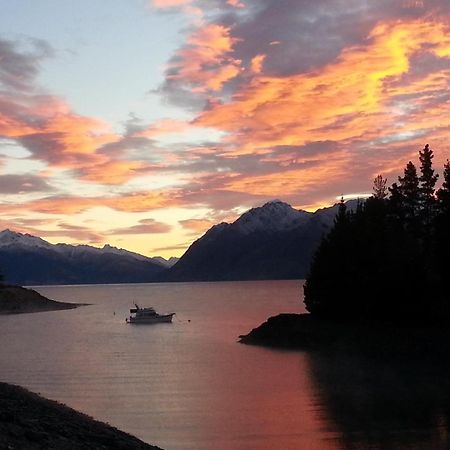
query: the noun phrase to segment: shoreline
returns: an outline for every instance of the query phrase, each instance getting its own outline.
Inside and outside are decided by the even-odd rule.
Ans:
[[[77,303],[73,303],[61,302],[49,299],[40,294],[36,291],[32,289],[13,285],[0,285],[0,315],[6,315],[30,313],[75,309],[81,306],[86,306],[89,304]]]
[[[265,322],[244,335],[240,335],[238,342],[243,344],[290,350],[304,351],[308,350],[344,354],[356,354],[367,357],[379,359],[415,359],[420,358],[425,362],[442,365],[450,365],[450,357],[448,353],[450,346],[450,331],[443,325],[438,325],[425,322],[412,322],[399,324],[387,321],[334,321],[330,319],[320,319],[309,314],[295,314],[281,314],[271,317]]]
[[[98,450],[102,449],[135,450],[163,450],[158,447],[148,444],[129,434],[119,430],[107,424],[96,420],[61,403],[47,399],[22,387],[16,385],[0,382],[0,448],[15,450],[25,449],[30,450],[47,448],[56,449]]]

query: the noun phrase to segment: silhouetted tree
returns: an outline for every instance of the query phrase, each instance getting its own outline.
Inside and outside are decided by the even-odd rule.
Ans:
[[[384,200],[387,196],[387,189],[386,187],[387,179],[384,179],[381,174],[374,179],[373,186],[373,197],[377,199]]]
[[[389,203],[389,210],[391,215],[395,218],[403,225],[404,221],[404,196],[400,187],[397,183],[393,183],[393,185],[389,189],[390,194]]]
[[[350,237],[349,227],[352,222],[352,216],[347,212],[347,208],[343,198],[341,198],[336,216],[334,222],[334,226],[328,235],[322,239],[314,259],[309,276],[304,288],[305,292],[305,303],[308,310],[319,316],[333,316],[350,314],[353,309],[352,304],[352,299],[348,296],[341,302],[336,302],[330,293],[339,285],[339,291],[346,292],[351,291],[351,282],[352,276],[348,277],[342,277],[342,272],[350,274],[353,272],[353,261],[347,257],[349,248],[353,243]],[[335,270],[338,265],[343,270]]]
[[[409,161],[404,171],[404,176],[399,178],[399,186],[403,201],[402,209],[403,208],[405,224],[408,229],[413,233],[417,233],[419,217],[419,206],[420,202],[419,191],[419,179],[415,165],[410,161]]]
[[[443,309],[450,315],[450,297],[448,293],[448,278],[450,271],[450,181],[450,163],[448,159],[444,167],[442,187],[437,192],[437,212],[434,223],[434,273],[438,274],[439,278],[440,297],[443,305]]]
[[[450,161],[445,164],[443,185],[437,194],[437,203],[434,197],[434,187],[437,179],[431,164],[433,154],[427,145],[420,153],[422,175],[419,180],[415,166],[410,160],[401,178],[389,188],[390,197],[386,198],[386,182],[380,175],[375,179],[373,196],[357,206],[355,211],[348,213],[342,198],[339,205],[334,227],[322,241],[312,262],[305,286],[305,304],[308,311],[319,316],[350,319],[361,318],[388,318],[392,320],[431,319],[450,314],[450,298],[448,290],[444,288],[449,271],[450,239]],[[420,218],[427,204],[438,211],[430,227]],[[427,229],[430,233],[430,239],[425,239]]]
[[[437,195],[438,202],[441,212],[445,212],[450,211],[450,162],[448,159],[444,167],[444,171],[443,176],[444,180],[441,188],[438,190]]]
[[[421,175],[419,179],[420,183],[420,213],[422,221],[425,226],[426,235],[430,232],[429,228],[432,222],[435,211],[435,206],[436,202],[435,195],[435,186],[439,175],[433,173],[435,172],[432,166],[432,159],[434,158],[433,151],[430,149],[428,144],[426,144],[423,150],[419,152],[419,155]]]
[[[338,208],[338,212],[335,218],[334,222],[337,227],[343,226],[347,223],[348,219],[347,209],[343,196],[342,196],[340,200]]]

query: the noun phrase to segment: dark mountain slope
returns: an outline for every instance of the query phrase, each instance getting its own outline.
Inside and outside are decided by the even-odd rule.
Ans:
[[[64,244],[53,245],[39,238],[6,230],[0,233],[0,271],[8,283],[24,285],[57,284],[125,283],[138,282],[151,282],[162,272],[167,269],[160,262],[144,256],[106,246],[102,249],[83,245],[75,246]]]
[[[286,203],[275,201],[249,211],[231,224],[224,223],[214,226],[202,237],[194,242],[178,262],[162,275],[164,280],[171,281],[253,280],[258,279],[292,279],[305,277],[312,257],[323,234],[327,232],[334,219],[336,207],[328,208],[312,213],[296,210]]]

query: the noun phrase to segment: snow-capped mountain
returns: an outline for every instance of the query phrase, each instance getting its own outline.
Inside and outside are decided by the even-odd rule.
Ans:
[[[7,282],[18,284],[65,284],[98,283],[143,282],[154,281],[157,275],[176,261],[167,261],[160,257],[151,258],[126,250],[106,245],[102,248],[85,245],[52,244],[38,237],[9,230],[5,230],[0,233],[0,271],[4,276]]]
[[[313,213],[295,209],[286,203],[275,200],[249,210],[232,223],[221,223],[212,227],[200,238],[194,242],[180,259],[172,258],[168,261],[160,257],[151,258],[109,245],[99,248],[86,245],[51,244],[40,238],[7,230],[0,232],[0,270],[7,282],[21,284],[62,284],[173,281],[197,281],[305,278],[311,259],[322,236],[331,228],[339,206],[321,209]],[[350,210],[356,207],[357,201],[348,201],[347,206]]]
[[[40,248],[51,248],[53,245],[38,237],[28,234],[24,234],[16,232],[7,229],[0,232],[0,247],[15,246],[19,247]]]
[[[235,221],[233,224],[238,231],[243,234],[248,234],[259,231],[270,232],[288,231],[297,227],[307,222],[311,218],[312,213],[295,209],[290,205],[279,200],[273,200],[260,207],[252,208]]]
[[[148,257],[125,249],[119,248],[106,244],[101,248],[82,244],[74,245],[62,243],[52,244],[39,237],[34,236],[27,234],[16,232],[7,229],[0,232],[0,252],[2,247],[13,246],[17,248],[42,248],[55,250],[67,256],[74,257],[78,255],[87,254],[99,255],[102,254],[113,254],[131,258],[146,262],[150,261],[163,267],[170,267],[176,263],[179,258],[172,257],[168,260],[160,256],[152,257]]]
[[[319,210],[314,213],[295,209],[280,200],[274,200],[260,207],[252,208],[232,223],[223,223],[213,226],[199,239],[192,244],[177,264],[162,275],[166,280],[183,281],[202,281],[225,280],[262,279],[302,278],[306,276],[311,259],[321,238],[331,227],[338,209],[337,205]]]

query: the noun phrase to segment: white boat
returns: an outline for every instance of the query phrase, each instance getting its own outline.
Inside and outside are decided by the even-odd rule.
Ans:
[[[146,307],[142,308],[135,304],[135,308],[130,309],[131,315],[126,320],[127,323],[136,324],[148,324],[159,323],[163,322],[168,323],[172,322],[172,319],[175,313],[163,314],[158,314],[153,307]]]

